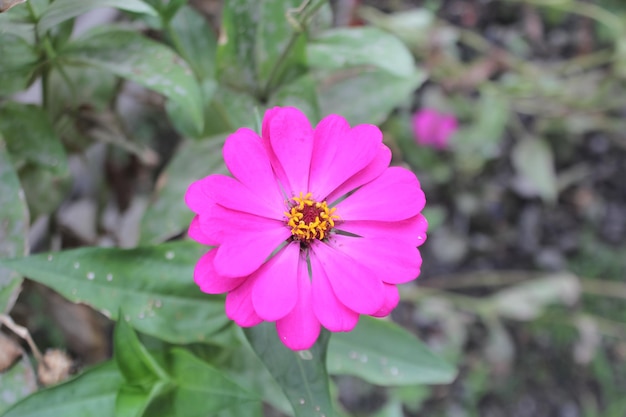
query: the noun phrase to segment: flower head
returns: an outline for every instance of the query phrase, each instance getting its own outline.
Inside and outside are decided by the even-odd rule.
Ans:
[[[414,114],[412,119],[413,125],[413,129],[417,143],[421,145],[433,147],[437,149],[447,149],[451,137],[458,129],[458,123],[456,117],[450,114],[441,113],[436,110],[427,108],[419,111]]]
[[[398,304],[399,296],[396,285],[413,280],[420,274],[421,258],[417,248],[425,239],[427,222],[420,213],[426,201],[415,174],[403,168],[389,166],[391,152],[383,145],[381,131],[371,124],[352,127],[339,115],[326,116],[314,129],[299,109],[275,107],[265,112],[261,136],[246,127],[227,137],[223,150],[224,160],[232,176],[212,175],[191,184],[186,194],[186,203],[196,214],[189,228],[189,236],[203,244],[215,246],[198,261],[194,273],[195,281],[202,291],[213,294],[226,292],[226,315],[240,326],[253,326],[263,321],[274,322],[281,341],[292,350],[307,349],[316,341],[322,325],[330,331],[351,331],[361,315],[385,316]]]

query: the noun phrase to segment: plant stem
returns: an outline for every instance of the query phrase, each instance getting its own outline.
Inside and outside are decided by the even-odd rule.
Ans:
[[[288,10],[286,14],[286,19],[291,23],[293,30],[288,42],[274,66],[268,78],[267,84],[261,92],[260,97],[262,101],[267,99],[275,86],[279,76],[282,72],[289,56],[298,39],[302,33],[306,32],[307,26],[310,19],[328,0],[304,0],[298,8]],[[297,18],[293,16],[297,14]]]

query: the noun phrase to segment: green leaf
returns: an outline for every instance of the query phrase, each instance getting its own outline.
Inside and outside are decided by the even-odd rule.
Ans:
[[[362,66],[379,68],[390,74],[400,77],[412,77],[415,71],[415,64],[411,53],[401,41],[396,37],[375,27],[364,27],[360,28],[342,28],[329,30],[317,36],[307,47],[307,59],[309,67],[327,69],[338,69]]]
[[[518,175],[530,188],[531,193],[539,196],[547,202],[555,202],[558,195],[558,191],[553,152],[545,140],[537,138],[528,137],[516,143],[512,151],[512,162]]]
[[[30,83],[37,68],[38,59],[38,55],[33,45],[28,42],[17,33],[10,32],[3,26],[4,22],[0,22],[0,63],[0,96],[5,95],[9,95],[25,89]]]
[[[220,126],[219,130],[214,130],[207,132],[213,134],[220,133],[232,133],[241,127],[255,128],[257,119],[257,114],[263,114],[263,105],[255,98],[251,95],[221,86],[219,86],[215,94],[213,102],[210,107],[210,112],[206,114],[207,120],[207,124],[213,129],[212,124]]]
[[[303,111],[311,123],[315,124],[321,119],[320,110],[317,94],[315,80],[308,74],[302,76],[290,83],[282,86],[270,99],[268,107],[279,106],[293,106]]]
[[[169,100],[166,104],[166,109],[168,116],[176,130],[186,137],[196,139],[203,139],[212,135],[207,132],[215,132],[215,126],[211,123],[207,114],[210,113],[211,104],[218,87],[217,82],[213,79],[205,79],[200,82],[199,92],[201,96],[205,121],[203,130],[199,130],[190,119],[189,116],[183,108],[175,102]],[[221,133],[218,127],[217,133]]]
[[[184,5],[176,14],[170,23],[167,33],[171,43],[180,56],[185,59],[199,80],[215,77],[215,58],[217,46],[217,40],[214,33],[203,16],[190,7]]]
[[[304,3],[300,0],[265,0],[259,3],[259,16],[255,39],[255,57],[258,83],[267,94],[285,82],[293,79],[305,71],[306,59],[306,37],[304,32],[298,33],[292,22],[288,21],[287,14],[294,14],[297,8]]]
[[[21,10],[27,11],[26,6],[12,11],[11,13],[0,14],[0,28],[3,28],[0,32],[0,37],[7,35],[15,36],[20,38],[28,44],[33,45],[35,42],[35,26],[29,13],[20,13]]]
[[[115,417],[139,417],[146,415],[146,411],[152,402],[164,393],[171,389],[171,385],[167,382],[157,381],[152,386],[143,387],[135,385],[123,384],[120,388],[116,397],[115,410]]]
[[[222,148],[225,138],[224,136],[218,136],[207,140],[199,142],[188,141],[181,146],[157,182],[158,186],[151,204],[146,211],[142,220],[140,244],[150,244],[159,243],[178,235],[187,229],[194,215],[184,202],[184,196],[187,189],[192,182],[211,174],[227,172],[222,156]]]
[[[285,393],[293,408],[296,417],[310,417],[333,416],[334,414],[329,392],[329,381],[326,369],[326,353],[328,345],[329,333],[323,330],[317,341],[310,350],[295,352],[284,346],[277,336],[274,324],[265,322],[253,327],[244,329],[246,336],[252,347]]]
[[[222,15],[222,26],[217,55],[219,80],[233,88],[242,89],[258,97],[269,92],[277,85],[302,73],[305,62],[305,41],[304,34],[294,34],[294,29],[286,16],[289,11],[298,7],[302,2],[298,0],[267,0],[256,2],[244,0],[230,0],[224,4]],[[289,41],[294,36],[293,42]]]
[[[335,113],[344,116],[352,125],[363,123],[379,124],[385,121],[391,111],[399,105],[409,100],[416,88],[426,80],[425,74],[416,71],[410,77],[398,77],[379,69],[364,69],[356,70],[324,71],[316,75],[320,105],[324,115]]]
[[[198,131],[202,130],[203,125],[202,106],[202,98],[199,92],[199,87],[191,71],[183,60],[174,53],[171,49],[164,45],[148,39],[136,32],[122,30],[114,28],[108,28],[104,30],[99,30],[85,36],[68,45],[62,53],[63,57],[71,62],[86,64],[105,69],[119,76],[135,82],[147,88],[160,93],[174,101],[186,112]]]
[[[220,37],[216,56],[218,76],[223,83],[246,90],[253,93],[257,92],[256,67],[254,57],[256,30],[258,19],[258,2],[250,2],[246,0],[230,0],[223,5]]]
[[[50,29],[67,20],[71,19],[94,9],[106,7],[113,7],[125,11],[146,14],[158,17],[158,13],[148,4],[140,0],[55,0],[44,12],[39,21],[37,28],[39,34],[42,35]]]
[[[28,165],[19,171],[21,183],[25,193],[30,213],[32,218],[36,218],[40,215],[50,213],[58,207],[64,199],[71,186],[71,180],[69,170],[59,174],[56,174],[47,169],[32,165]]]
[[[240,385],[259,396],[267,403],[276,409],[287,415],[291,414],[291,406],[285,395],[278,384],[274,379],[259,357],[258,357],[247,342],[237,347],[228,349],[229,356],[224,360],[220,360],[221,367],[227,374],[231,378]],[[244,413],[243,417],[247,417]]]
[[[56,133],[48,115],[44,110],[36,106],[12,102],[8,102],[0,108],[0,132],[5,138],[8,151],[15,167],[18,171],[32,217],[35,218],[40,214],[48,213],[57,208],[63,199],[70,184],[69,168],[65,151]]]
[[[128,384],[140,387],[150,386],[158,380],[168,380],[168,375],[141,343],[135,332],[126,320],[119,320],[115,328],[114,335],[114,356],[118,367]]]
[[[12,102],[8,102],[0,108],[0,131],[5,138],[8,150],[18,170],[27,164],[32,164],[45,169],[55,175],[66,175],[68,172],[67,157],[64,149],[47,114],[41,107]]]
[[[27,237],[29,222],[29,214],[25,199],[24,193],[20,185],[19,180],[9,157],[4,141],[0,134],[0,208],[0,258],[12,258],[18,256],[25,256],[28,252],[28,242]],[[18,294],[21,281],[21,276],[10,270],[0,266],[0,314],[8,312],[12,307]]]
[[[73,379],[62,384],[35,393],[16,404],[5,413],[2,417],[50,417],[69,416],[92,417],[113,416],[116,394],[123,381],[122,375],[118,371],[113,362],[110,361],[90,369]]]
[[[175,242],[156,246],[127,250],[112,248],[85,248],[57,253],[42,254],[19,259],[0,261],[2,265],[13,269],[32,279],[50,287],[72,301],[86,303],[115,320],[120,307],[124,308],[125,317],[136,330],[172,343],[209,342],[212,335],[224,328],[229,322],[224,313],[223,297],[207,295],[199,291],[193,280],[193,269],[196,262],[206,249],[192,242]]]
[[[456,370],[434,354],[414,336],[399,326],[391,322],[363,316],[354,330],[350,332],[333,334],[329,345],[328,358],[328,369],[331,374],[343,374],[357,376],[373,384],[386,386],[419,384],[442,384],[451,382],[456,374]]]
[[[163,362],[169,364],[167,373],[156,359],[141,343],[132,328],[122,319],[116,327],[114,341],[116,361],[127,382],[119,391],[116,406],[116,416],[126,417],[147,415],[164,417],[173,415],[198,416],[212,415],[218,411],[229,408],[234,404],[240,404],[258,399],[225,376],[218,370],[196,357],[185,349],[173,348]]]
[[[264,106],[250,94],[233,90],[227,87],[219,86],[214,80],[208,79],[202,82],[201,86],[204,103],[204,111],[205,127],[203,132],[191,129],[188,123],[183,120],[184,113],[179,109],[169,105],[166,107],[169,115],[177,129],[189,137],[203,140],[212,136],[227,133],[232,133],[241,127],[255,128],[257,119],[263,112]]]
[[[49,91],[50,110],[55,121],[59,123],[58,118],[67,113],[69,108],[78,112],[81,106],[98,111],[106,110],[115,96],[116,90],[117,77],[109,71],[100,68],[66,65],[61,69],[71,82],[71,86],[58,70],[54,69],[50,72]],[[78,128],[73,135],[78,135]],[[69,129],[65,125],[63,129]]]
[[[166,417],[173,416],[200,417],[212,415],[221,410],[227,409],[236,404],[241,404],[260,401],[257,397],[245,390],[228,378],[219,370],[196,357],[186,350],[179,348],[173,348],[170,355],[170,372],[177,388],[155,399],[148,408],[145,415],[153,417]]]

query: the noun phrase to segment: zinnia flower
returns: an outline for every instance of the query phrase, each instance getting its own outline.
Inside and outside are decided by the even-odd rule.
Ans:
[[[361,314],[385,316],[398,304],[399,296],[396,285],[413,280],[420,274],[421,258],[417,248],[424,240],[428,223],[420,213],[426,201],[415,174],[405,168],[389,167],[391,152],[383,143],[381,130],[371,124],[352,127],[339,115],[328,115],[314,129],[299,109],[274,107],[265,113],[261,136],[247,128],[241,128],[227,138],[223,150],[224,161],[232,176],[214,174],[191,184],[186,194],[186,203],[196,214],[189,228],[189,236],[202,244],[215,246],[198,261],[194,273],[195,281],[202,291],[212,294],[227,293],[225,307],[227,316],[243,327],[254,326],[263,321],[274,322],[281,341],[292,350],[308,349],[316,340],[322,326],[333,332],[353,330]]]
[[[458,129],[458,122],[455,116],[450,114],[441,113],[436,110],[427,108],[419,111],[414,114],[412,119],[413,125],[413,129],[417,143],[421,145],[433,147],[437,149],[447,149],[451,137]]]

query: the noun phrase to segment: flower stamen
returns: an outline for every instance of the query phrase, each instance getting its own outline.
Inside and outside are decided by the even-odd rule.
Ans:
[[[336,208],[329,208],[326,201],[318,202],[312,199],[312,193],[303,194],[302,191],[299,196],[292,197],[292,204],[289,212],[285,212],[287,219],[287,224],[291,229],[292,237],[300,241],[308,243],[316,239],[322,240],[327,237],[331,230],[335,225],[335,221],[339,219],[338,215],[334,214]]]

